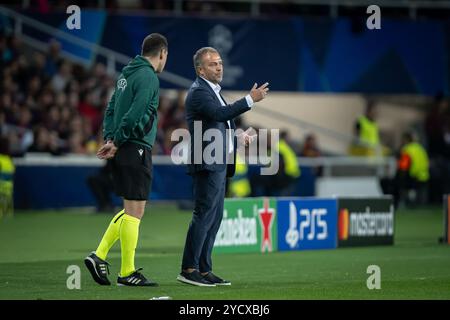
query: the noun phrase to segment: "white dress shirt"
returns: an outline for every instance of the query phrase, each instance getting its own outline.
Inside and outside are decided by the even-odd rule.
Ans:
[[[220,95],[221,87],[219,84],[215,84],[208,80],[202,77],[201,78],[206,81],[213,90],[214,91],[222,106],[226,107],[228,105],[223,100]],[[228,153],[232,153],[234,150],[234,145],[232,136],[230,131],[228,131],[228,135],[229,145]],[[249,94],[245,96],[245,98],[249,108],[253,106],[254,102],[250,95],[251,94]],[[229,119],[227,122],[230,129],[231,129],[231,125]]]

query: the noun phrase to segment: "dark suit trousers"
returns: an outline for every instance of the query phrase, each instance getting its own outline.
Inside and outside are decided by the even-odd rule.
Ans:
[[[182,265],[182,269],[193,268],[197,269],[201,272],[207,272],[212,271],[212,264],[211,255],[216,236],[220,226],[223,215],[224,200],[225,194],[226,170],[216,172],[210,171],[201,171],[193,174],[193,190],[195,206],[194,207],[193,217],[188,230],[184,251]]]

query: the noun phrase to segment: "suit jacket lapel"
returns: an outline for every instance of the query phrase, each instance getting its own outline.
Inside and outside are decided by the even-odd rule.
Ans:
[[[216,94],[209,84],[202,78],[201,77],[197,77],[197,80],[199,84],[207,88],[209,91],[214,97],[219,104],[219,107],[222,106],[222,105]],[[224,101],[225,103],[225,100]]]
[[[214,91],[211,87],[203,78],[199,77],[198,76],[196,81],[201,85],[207,88],[214,97],[219,104],[218,108],[219,107],[222,107],[222,103],[221,102]],[[228,128],[229,127],[231,129],[235,129],[236,128],[233,120],[230,120],[230,122],[231,128],[228,126],[228,122],[226,120],[225,122]],[[220,93],[219,94],[226,106],[228,105],[226,101]]]

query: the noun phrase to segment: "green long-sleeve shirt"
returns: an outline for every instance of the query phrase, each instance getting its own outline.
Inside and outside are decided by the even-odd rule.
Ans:
[[[114,94],[112,96],[105,113],[103,125],[103,135],[105,140],[113,140],[115,145],[119,147],[126,141],[137,143],[152,148],[156,137],[157,125],[157,110],[159,102],[159,80],[152,66],[144,56],[137,55],[128,65],[124,67],[116,83]]]

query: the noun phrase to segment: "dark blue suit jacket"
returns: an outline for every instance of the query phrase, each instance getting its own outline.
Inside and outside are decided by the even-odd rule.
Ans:
[[[226,106],[222,106],[214,91],[204,79],[198,77],[191,86],[187,94],[185,103],[186,111],[186,119],[191,137],[190,152],[190,157],[188,167],[189,174],[205,170],[210,171],[221,171],[227,169],[227,176],[232,177],[235,171],[235,162],[227,165],[225,160],[228,153],[225,142],[227,141],[226,131],[229,127],[227,121],[230,119],[231,129],[235,129],[235,125],[233,119],[246,111],[250,110],[245,97],[233,103]],[[218,129],[221,133],[223,141],[223,157],[222,161],[218,161],[211,164],[205,163],[205,159],[203,159],[203,155],[204,148],[212,142],[203,140],[201,137],[194,138],[194,121],[202,121],[202,137],[207,129],[213,128]],[[196,156],[201,158],[201,163],[195,164],[194,159],[195,145],[201,142],[201,148],[197,147],[202,153]],[[234,137],[234,160],[236,156],[237,140]]]

